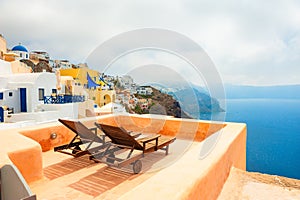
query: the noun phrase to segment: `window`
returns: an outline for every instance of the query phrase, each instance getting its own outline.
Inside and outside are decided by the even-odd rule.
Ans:
[[[22,58],[22,53],[20,53],[20,57]]]
[[[11,92],[9,92],[9,97],[12,97],[13,95],[13,93]]]
[[[1,91],[0,96],[0,100],[3,100],[3,93]]]
[[[39,90],[39,99],[40,101],[44,100],[44,89],[42,88],[37,89]]]

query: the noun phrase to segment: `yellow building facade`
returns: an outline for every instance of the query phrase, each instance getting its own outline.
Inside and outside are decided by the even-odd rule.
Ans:
[[[71,76],[75,80],[75,84],[84,86],[89,97],[89,99],[93,100],[95,104],[96,104],[100,107],[101,107],[111,102],[115,102],[116,94],[115,90],[102,90],[102,86],[103,84],[99,79],[100,74],[98,71],[90,69],[85,67],[80,68],[64,69],[60,69],[60,75],[63,76]],[[94,83],[99,85],[100,86],[94,87],[92,87],[88,88],[88,74],[90,78]]]
[[[87,86],[88,82],[87,75],[88,73],[89,75],[95,82],[99,84],[98,78],[100,73],[98,71],[87,68],[71,68],[69,69],[60,69],[60,75],[63,76],[69,76],[73,77],[73,78],[77,84],[84,85],[82,86]]]
[[[115,102],[116,97],[116,93],[115,90],[104,90],[98,89],[97,93],[96,100],[97,105],[101,107],[104,106],[109,103],[114,102]]]

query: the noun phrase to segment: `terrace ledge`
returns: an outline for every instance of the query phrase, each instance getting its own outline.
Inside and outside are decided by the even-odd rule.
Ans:
[[[188,139],[193,140],[192,144],[188,150],[175,162],[171,165],[158,171],[152,176],[137,186],[129,189],[127,193],[123,194],[119,199],[133,199],[143,197],[143,199],[205,199],[216,199],[220,193],[232,167],[246,170],[246,125],[241,123],[223,123],[198,120],[180,119],[165,117],[155,117],[151,119],[134,115],[118,116],[107,115],[96,118],[98,122],[114,125],[121,125],[125,128],[137,131],[143,130],[147,132],[155,132],[164,135],[176,135],[177,138],[186,140]],[[0,135],[1,139],[0,162],[1,166],[7,163],[14,163],[23,175],[26,181],[30,183],[43,178],[43,167],[42,152],[52,150],[54,146],[68,142],[75,134],[57,122],[47,124],[24,128],[1,131]],[[204,158],[200,159],[199,156],[200,151],[206,141],[216,136],[216,132],[218,135],[216,144],[210,153]],[[95,118],[84,120],[85,125],[92,125]],[[58,137],[54,140],[50,139],[51,133],[56,133]],[[195,131],[195,135],[189,132]]]

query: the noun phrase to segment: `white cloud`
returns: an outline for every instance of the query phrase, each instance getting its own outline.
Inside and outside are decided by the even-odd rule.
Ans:
[[[194,67],[181,58],[175,55],[168,52],[163,51],[151,50],[139,50],[126,55],[120,58],[108,68],[105,72],[109,74],[118,75],[122,75],[129,74],[139,83],[151,82],[151,80],[161,84],[167,84],[177,82],[191,82],[195,84],[205,86],[205,79],[202,74],[196,71]],[[162,66],[162,70],[159,70],[158,66]],[[179,74],[181,77],[177,78]]]
[[[239,1],[235,0],[221,1],[196,0],[180,1],[124,1],[117,3],[110,1],[83,0],[77,1],[66,0],[62,1],[30,0],[26,1],[8,0],[2,0],[0,4],[0,22],[1,32],[7,40],[8,47],[12,47],[20,41],[31,50],[47,50],[52,58],[59,59],[68,59],[74,62],[84,62],[85,58],[101,43],[115,35],[138,28],[151,27],[169,29],[183,34],[195,41],[204,48],[215,63],[226,83],[261,84],[267,85],[274,84],[289,84],[300,83],[300,2],[291,0],[259,1]]]

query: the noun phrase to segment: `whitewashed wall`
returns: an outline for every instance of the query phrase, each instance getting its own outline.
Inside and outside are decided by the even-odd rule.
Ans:
[[[9,62],[5,61],[0,59],[0,75],[12,74],[11,65]],[[1,84],[0,87],[1,89]]]

